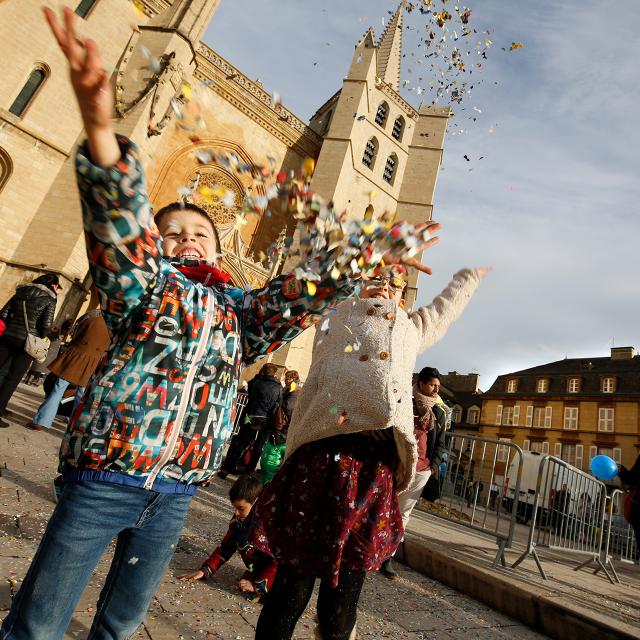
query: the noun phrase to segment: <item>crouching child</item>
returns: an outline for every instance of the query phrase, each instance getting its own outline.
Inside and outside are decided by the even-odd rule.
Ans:
[[[267,593],[271,586],[275,577],[277,566],[273,557],[255,548],[251,543],[248,535],[252,517],[252,508],[262,490],[262,483],[251,475],[241,475],[229,490],[229,497],[235,513],[230,521],[228,531],[219,545],[199,569],[178,576],[178,580],[208,580],[238,551],[247,569],[237,585],[244,594],[255,594],[258,598]]]

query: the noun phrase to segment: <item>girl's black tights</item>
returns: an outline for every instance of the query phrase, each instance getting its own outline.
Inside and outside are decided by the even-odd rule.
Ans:
[[[280,565],[273,585],[266,597],[256,630],[255,640],[291,640],[298,619],[304,611],[311,597],[316,579],[311,576],[303,576],[284,566]],[[357,605],[366,574],[366,571],[354,571],[342,570],[339,575],[339,582],[336,588],[331,587],[327,581],[321,579],[317,609],[320,630],[323,640],[348,640],[356,621]]]

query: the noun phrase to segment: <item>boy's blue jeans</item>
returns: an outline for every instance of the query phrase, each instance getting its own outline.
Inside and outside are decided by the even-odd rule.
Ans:
[[[179,494],[166,494],[110,483],[81,481],[67,484],[52,516],[22,585],[0,630],[0,640],[58,640],[63,637],[84,588],[101,557],[112,539],[117,536],[115,554],[97,605],[96,613],[88,638],[92,640],[124,640],[131,637],[145,617],[148,607],[174,552],[192,496]]]

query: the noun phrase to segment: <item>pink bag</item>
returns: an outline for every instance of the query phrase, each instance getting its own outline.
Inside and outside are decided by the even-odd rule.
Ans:
[[[0,319],[0,336],[2,336],[6,329],[6,326],[3,320]]]

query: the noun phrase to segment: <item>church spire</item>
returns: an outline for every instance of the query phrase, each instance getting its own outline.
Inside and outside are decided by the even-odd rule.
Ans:
[[[403,12],[407,0],[401,0],[397,9],[387,26],[378,44],[377,61],[377,75],[397,91],[399,91],[400,79],[400,72],[402,53]]]

